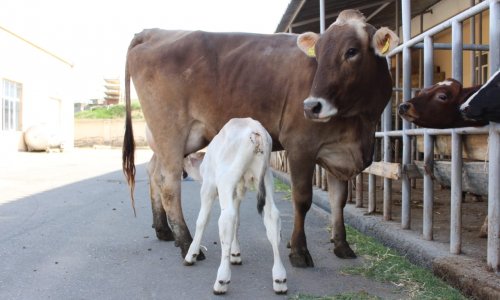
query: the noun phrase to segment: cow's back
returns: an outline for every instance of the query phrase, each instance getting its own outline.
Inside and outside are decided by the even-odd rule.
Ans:
[[[184,118],[183,122],[191,122],[195,120],[203,125],[207,141],[211,139],[230,118],[250,117],[261,122],[277,143],[286,101],[294,101],[301,103],[309,91],[315,68],[315,61],[304,56],[296,46],[296,36],[287,34],[268,35],[241,33],[211,33],[199,31],[171,31],[156,29],[149,29],[137,34],[129,47],[128,66],[148,122],[161,123],[169,111],[175,111],[177,117]],[[161,94],[161,103],[149,100],[153,94]]]

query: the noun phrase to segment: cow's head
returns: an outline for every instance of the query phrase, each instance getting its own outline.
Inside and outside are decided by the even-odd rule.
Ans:
[[[465,119],[460,112],[459,107],[473,93],[473,89],[463,89],[462,85],[459,81],[452,79],[448,79],[432,86],[424,89],[415,97],[399,105],[398,112],[400,116],[408,121],[412,122],[419,126],[430,128],[448,128],[472,126],[480,126],[485,124],[477,121]]]
[[[483,85],[480,90],[473,95],[464,103],[460,106],[461,113],[468,119],[480,120],[496,122],[500,122],[500,69],[494,74],[493,74],[486,84]]]
[[[318,65],[309,97],[304,102],[304,113],[306,118],[316,121],[327,122],[332,116],[349,116],[354,115],[366,109],[368,98],[378,91],[369,91],[370,87],[375,85],[378,78],[377,72],[387,72],[387,66],[384,56],[397,46],[398,38],[393,32],[387,28],[376,29],[366,22],[364,17],[358,10],[346,10],[341,12],[336,21],[321,35],[310,32],[299,35],[297,42],[298,46],[306,55],[316,58]],[[384,70],[380,70],[382,65],[386,66]]]

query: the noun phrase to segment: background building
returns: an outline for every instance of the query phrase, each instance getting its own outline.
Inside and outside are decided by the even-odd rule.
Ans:
[[[1,151],[26,150],[22,133],[32,126],[40,124],[47,124],[60,135],[66,149],[73,147],[73,103],[71,95],[71,88],[73,72],[73,65],[53,52],[31,42],[11,30],[0,25],[0,43],[2,47],[0,58],[0,93],[1,99],[0,106],[1,110],[0,119],[0,139]]]

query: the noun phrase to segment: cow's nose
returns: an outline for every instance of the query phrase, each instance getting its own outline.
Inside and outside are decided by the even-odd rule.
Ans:
[[[307,99],[309,100],[304,101],[304,110],[305,112],[308,116],[317,115],[321,112],[322,106],[321,102],[311,99]]]
[[[398,112],[401,116],[402,115],[406,114],[410,108],[410,104],[406,103],[402,103],[399,105]]]

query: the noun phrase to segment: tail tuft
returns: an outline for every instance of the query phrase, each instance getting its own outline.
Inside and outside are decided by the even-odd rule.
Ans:
[[[265,181],[263,176],[262,176],[259,183],[259,189],[257,195],[257,207],[258,213],[262,215],[263,207],[265,206],[266,200],[266,196]]]

